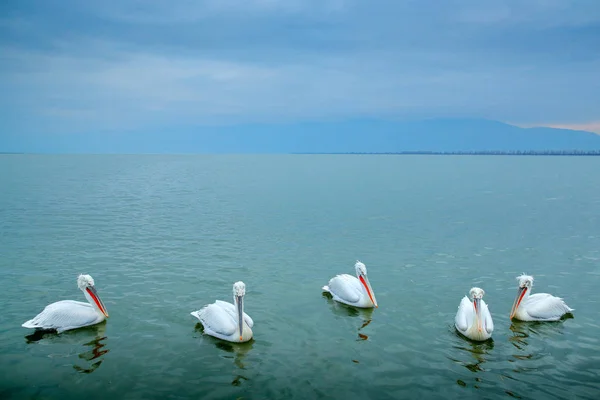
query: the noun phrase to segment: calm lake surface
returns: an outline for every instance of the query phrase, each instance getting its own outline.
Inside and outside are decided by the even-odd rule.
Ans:
[[[600,157],[418,156],[317,155],[77,156],[5,155],[0,156],[0,399],[187,399],[354,399],[449,398],[600,399]],[[91,274],[111,316],[104,324],[60,334],[36,334],[20,326],[50,303],[62,299],[85,300],[75,283],[79,273]],[[218,299],[232,301],[232,284],[239,279],[246,283],[245,311],[254,319],[254,341],[236,346],[204,335],[190,312]],[[547,292],[563,297],[574,310],[574,317],[555,323],[512,323],[507,319],[517,288],[516,276],[524,272],[535,276],[533,292]],[[353,273],[356,259],[365,262],[380,308],[365,312],[337,304],[322,294],[320,289],[335,273]],[[482,287],[496,326],[491,342],[475,344],[455,334],[453,320],[460,300],[475,285]]]

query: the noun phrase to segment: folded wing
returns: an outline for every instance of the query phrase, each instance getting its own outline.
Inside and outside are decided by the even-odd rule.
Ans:
[[[472,304],[465,295],[461,301],[458,307],[457,313],[455,317],[455,326],[459,331],[464,332],[468,329],[474,318],[474,310]]]
[[[234,318],[228,313],[226,309],[216,303],[212,303],[199,310],[196,315],[199,318],[203,325],[205,330],[209,330],[218,334],[226,336],[229,336],[234,334],[236,330],[236,324]]]
[[[329,281],[329,290],[332,295],[344,300],[350,303],[355,303],[360,300],[361,290],[361,283],[357,278],[347,274],[342,274],[336,276]]]
[[[526,308],[528,314],[533,318],[540,320],[552,321],[560,319],[565,314],[574,310],[568,307],[562,299],[546,293],[538,293],[529,296]]]
[[[98,313],[90,304],[71,300],[65,300],[53,303],[45,307],[44,310],[31,320],[25,322],[22,326],[28,328],[51,329],[55,329],[60,332],[80,327],[91,325],[102,319]]]

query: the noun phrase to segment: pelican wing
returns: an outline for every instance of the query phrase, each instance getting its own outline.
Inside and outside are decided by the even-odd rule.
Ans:
[[[236,314],[237,312],[234,304],[227,302],[219,300],[216,300],[215,303],[216,304],[224,309],[234,320],[235,322]],[[249,315],[244,312],[243,314],[243,318],[247,325],[251,328],[253,327],[253,321]]]
[[[482,299],[481,302],[481,313],[482,319],[485,325],[484,325],[487,332],[491,334],[494,328],[492,317],[487,305]]]
[[[551,321],[560,319],[565,313],[573,311],[570,307],[568,307],[562,299],[546,293],[539,293],[528,296],[526,308],[527,313],[532,317],[539,320]]]
[[[336,276],[330,280],[328,286],[329,290],[332,295],[351,303],[355,303],[360,300],[361,292],[361,284],[359,280],[355,277],[347,274],[342,274]]]
[[[56,329],[59,333],[67,330],[91,325],[98,322],[102,319],[96,310],[90,304],[71,300],[63,300],[51,304],[45,307],[44,310],[32,319],[22,324],[23,327],[29,328],[52,329]]]
[[[472,323],[474,319],[474,312],[473,305],[466,295],[461,301],[458,307],[457,313],[455,317],[455,325],[458,330],[462,332],[466,331]]]
[[[204,326],[205,330],[208,330],[224,336],[229,336],[234,334],[236,330],[236,326],[235,319],[228,313],[226,309],[215,302],[204,307],[198,311],[196,316],[198,317]]]

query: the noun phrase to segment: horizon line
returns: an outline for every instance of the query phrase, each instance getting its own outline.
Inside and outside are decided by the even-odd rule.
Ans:
[[[501,155],[512,156],[600,156],[600,149],[594,150],[578,150],[574,149],[566,150],[476,150],[442,151],[410,151],[388,152],[193,152],[189,153],[183,152],[161,153],[155,152],[143,153],[93,152],[0,152],[0,155],[33,155],[50,156],[63,155],[88,156],[109,155],[130,156],[135,155],[146,156],[159,155],[163,156],[174,155],[488,155],[501,156]]]

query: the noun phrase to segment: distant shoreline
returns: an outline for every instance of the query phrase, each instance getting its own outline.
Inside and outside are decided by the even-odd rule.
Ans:
[[[446,152],[442,151],[416,151],[394,152],[289,152],[249,153],[229,153],[225,152],[203,153],[38,153],[16,152],[0,152],[0,155],[229,155],[233,154],[244,155],[286,155],[284,154],[293,155],[433,155],[438,156],[465,155],[506,156],[600,156],[600,150],[582,151],[570,150],[572,151],[450,151]]]
[[[600,150],[585,151],[580,151],[450,151],[446,152],[442,151],[416,151],[394,152],[320,152],[290,153],[293,154],[306,154],[351,155],[484,155],[513,156],[517,155],[522,156],[600,156]]]

